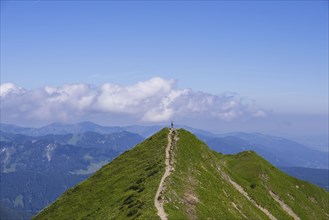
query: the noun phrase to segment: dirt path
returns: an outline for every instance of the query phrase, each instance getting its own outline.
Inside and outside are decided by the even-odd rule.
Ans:
[[[292,209],[280,199],[280,197],[271,191],[269,191],[270,194],[273,199],[280,204],[284,211],[285,211],[291,216],[295,219],[293,220],[300,220],[300,218],[295,214],[297,213],[294,213]]]
[[[259,209],[272,220],[277,220],[267,209],[261,206],[253,200],[245,190],[237,183],[231,179],[228,175],[221,171],[221,170],[218,166],[218,169],[221,174],[224,178],[226,180],[241,194],[248,200],[253,204]]]
[[[157,213],[161,220],[166,220],[168,219],[163,207],[164,201],[162,197],[165,187],[164,184],[165,179],[169,176],[173,169],[172,157],[173,143],[172,138],[173,140],[173,133],[176,131],[173,129],[169,129],[168,140],[168,142],[165,153],[166,153],[165,166],[166,164],[165,172],[161,179],[159,186],[157,190],[156,195],[154,200],[155,206],[158,212]],[[176,141],[176,137],[175,135],[175,139]]]
[[[254,201],[242,187],[232,180],[230,178],[229,181],[234,187],[237,191],[238,191],[246,198],[252,203],[265,214],[272,220],[277,220],[267,209],[261,206]]]

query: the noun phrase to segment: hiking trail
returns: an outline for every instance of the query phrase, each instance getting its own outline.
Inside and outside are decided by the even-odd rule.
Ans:
[[[176,135],[176,130],[172,128],[169,129],[168,139],[168,143],[165,152],[166,156],[165,163],[165,172],[161,179],[159,186],[157,190],[156,195],[154,201],[158,216],[163,220],[167,220],[168,219],[163,207],[164,203],[164,198],[163,200],[162,194],[164,193],[165,187],[164,180],[170,175],[173,170],[173,149],[175,144],[174,142],[178,140],[177,136]]]

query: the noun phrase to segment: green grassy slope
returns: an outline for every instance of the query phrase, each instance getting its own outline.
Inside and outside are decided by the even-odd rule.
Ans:
[[[279,170],[253,152],[245,152],[235,155],[229,155],[225,156],[210,150],[206,145],[189,132],[183,130],[179,130],[179,140],[176,146],[174,160],[176,161],[175,165],[175,169],[171,176],[167,179],[167,189],[165,195],[166,201],[165,208],[170,219],[215,219],[269,219],[264,213],[235,189],[225,177],[227,175],[244,189],[248,193],[249,197],[262,207],[267,209],[272,215],[278,219],[294,219],[287,212],[283,210],[279,203],[272,198],[269,191],[273,192],[285,203],[302,219],[328,219],[329,215],[327,210],[329,207],[328,201],[329,197],[329,193],[323,189],[316,186],[289,176]]]
[[[302,219],[329,219],[329,194],[326,190],[309,183],[289,176],[273,166],[254,152],[250,151],[246,152],[243,152],[236,155],[231,155],[224,157],[220,157],[224,162],[225,166],[230,174],[258,203],[267,208],[278,217],[281,217],[279,212],[280,208],[276,202],[275,203],[268,192],[271,191],[278,196]]]
[[[36,216],[35,219],[125,219],[133,219],[137,217],[144,219],[157,218],[156,211],[153,203],[155,194],[164,170],[165,148],[167,144],[168,129],[164,129],[132,149],[124,153],[110,163],[106,165],[89,178],[66,192],[55,202]]]
[[[165,211],[169,219],[269,219],[268,215],[263,212],[259,207],[266,209],[277,219],[293,219],[272,196],[275,195],[284,203],[291,208],[296,215],[302,219],[329,219],[328,207],[329,193],[323,189],[303,181],[288,176],[251,151],[240,153],[236,155],[223,155],[210,150],[203,142],[187,131],[181,129],[177,131],[178,140],[175,144],[173,153],[174,169],[165,182],[165,190],[163,195]],[[105,166],[88,179],[65,193],[54,203],[34,218],[37,219],[161,219],[157,216],[154,204],[154,198],[162,176],[165,170],[165,150],[167,143],[168,129],[164,129],[137,146],[121,155],[109,164]],[[237,185],[241,186],[247,196],[236,189]]]
[[[211,151],[206,145],[190,133],[184,130],[179,130],[179,140],[176,145],[174,158],[175,164],[175,170],[166,182],[167,188],[165,195],[166,200],[165,209],[168,214],[169,219],[242,219],[243,215],[237,209],[242,209],[249,216],[253,216],[253,219],[266,219],[266,216],[256,208],[246,199],[233,188],[230,184],[225,181],[218,170],[219,162],[215,155],[216,153]],[[233,203],[239,208],[234,208]]]

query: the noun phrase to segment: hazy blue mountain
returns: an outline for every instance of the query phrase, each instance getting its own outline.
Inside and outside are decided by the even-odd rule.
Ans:
[[[281,170],[290,175],[299,179],[307,181],[326,189],[329,191],[329,170],[327,169],[317,169],[301,167],[279,167]]]
[[[38,128],[26,128],[14,125],[8,124],[0,124],[1,131],[6,133],[19,134],[30,136],[42,136],[50,134],[56,135],[57,134],[61,135],[66,134],[79,134],[87,132],[94,132],[102,134],[107,134],[116,133],[120,132],[125,131],[138,134],[145,138],[150,136],[160,130],[164,126],[157,126],[159,125],[151,126],[143,126],[135,125],[122,127],[114,126],[103,126],[90,122],[84,121],[86,122],[82,122],[74,124],[54,123]]]
[[[20,134],[13,134],[1,132],[0,159],[1,180],[0,185],[1,189],[0,200],[6,213],[14,209],[20,212],[15,214],[22,214],[29,217],[29,213],[36,213],[52,202],[65,191],[78,183],[100,168],[106,163],[145,139],[139,135],[124,131],[123,132],[110,134],[100,134],[93,132],[88,132],[81,134],[70,134],[58,135],[50,134],[39,137],[28,136]],[[1,215],[1,220],[5,217]]]
[[[134,126],[130,126],[122,127],[123,130],[134,133],[141,135],[141,136],[146,138],[149,137],[157,132],[163,128],[164,126],[155,125],[153,126],[146,126],[132,125]]]
[[[92,122],[85,121],[85,122],[76,123],[74,124],[54,123],[38,128],[27,128],[9,124],[0,124],[1,131],[6,133],[19,134],[30,136],[43,136],[49,134],[79,134],[91,131],[102,134],[107,134],[120,132],[125,131],[138,134],[143,137],[146,138],[154,134],[164,127],[164,125],[140,126],[142,125],[121,126],[123,127],[115,126],[103,126],[96,124]],[[207,137],[216,137],[216,135],[210,132],[204,130],[193,128],[183,125],[175,125],[176,128],[180,128],[189,129],[193,133],[200,135],[203,135]]]
[[[306,146],[311,146],[313,150],[314,149],[321,151],[329,152],[329,135],[328,133],[326,134],[322,134],[310,136],[305,135],[301,136],[288,137],[288,139],[290,139],[296,141],[296,142]]]
[[[21,213],[30,214],[34,214],[36,213],[54,201],[64,192],[89,176],[90,175],[74,175],[62,173],[44,172],[21,171],[10,173],[1,173],[1,201],[3,206],[12,210],[18,211]]]
[[[0,219],[3,220],[20,220],[31,219],[35,213],[31,213],[24,211],[20,211],[15,209],[9,208],[5,206],[0,202]]]
[[[224,137],[210,138],[206,138],[204,141],[213,149],[219,152],[226,154],[232,154],[240,152],[246,150],[252,150],[256,152],[276,166],[287,167],[293,166],[296,167],[304,167],[328,169],[328,153],[311,149],[305,146],[290,140],[283,138],[260,134],[236,133],[231,133]]]
[[[277,166],[293,166],[319,168],[328,168],[328,153],[315,150],[298,143],[285,138],[276,137],[257,133],[231,133],[219,135],[216,135],[210,132],[181,125],[175,125],[175,127],[188,129],[215,150],[222,153],[227,154],[237,153],[246,150],[253,150],[268,160],[273,164]],[[90,131],[102,134],[109,134],[117,132],[126,131],[136,133],[145,138],[151,136],[163,126],[133,126],[119,127],[101,126],[91,122],[80,122],[82,123],[70,124],[52,124],[39,128],[24,128],[13,125],[1,124],[1,128],[2,132],[10,131],[17,134],[29,134],[33,136],[40,134],[44,135],[51,134],[78,134]],[[3,134],[1,138],[5,140],[6,137]],[[17,136],[14,138],[25,138]]]
[[[328,168],[328,162],[327,153],[315,150],[293,141],[287,139],[256,133],[231,133],[219,135],[216,135],[210,132],[181,125],[175,125],[175,127],[188,129],[215,150],[227,154],[237,153],[246,150],[254,150],[272,163],[277,166],[293,166],[319,168]],[[126,131],[136,133],[145,138],[151,136],[163,126],[140,126],[136,125],[132,126],[120,127],[103,126],[90,122],[80,122],[82,123],[70,124],[62,124],[60,123],[52,124],[39,128],[24,128],[13,125],[1,124],[1,128],[2,132],[6,132],[10,131],[12,133],[29,135],[31,136],[53,134],[78,134],[91,131],[102,134],[109,134],[117,132]],[[25,138],[17,136],[14,138]],[[0,138],[5,139],[4,135]]]
[[[200,129],[193,128],[188,126],[182,125],[177,125],[177,128],[182,128],[188,130],[192,133],[196,135],[201,139],[204,138],[212,138],[217,137],[217,135],[211,132]]]
[[[74,124],[55,123],[51,124],[38,128],[25,128],[14,125],[8,124],[1,124],[1,131],[4,132],[10,133],[21,134],[31,136],[43,136],[49,134],[79,134],[84,133],[90,131],[103,134],[106,133],[115,133],[124,131],[125,130],[120,127],[112,126],[103,126],[90,122],[82,122]]]
[[[95,171],[98,166],[112,159],[124,151],[129,149],[144,138],[136,134],[125,132],[110,134],[100,134],[93,132],[89,132],[82,134],[48,135],[40,137],[34,137],[17,134],[10,134],[1,132],[1,150],[0,154],[1,160],[0,167],[2,172],[6,173],[10,172],[14,172],[18,170],[29,170],[45,172],[61,172],[82,173],[83,168],[90,172]]]
[[[35,130],[35,128],[23,127],[18,126],[16,125],[1,123],[0,126],[1,131],[9,133],[18,134],[26,134],[34,130]]]

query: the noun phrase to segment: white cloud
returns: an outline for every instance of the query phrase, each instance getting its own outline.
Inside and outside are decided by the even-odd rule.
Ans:
[[[228,121],[243,117],[265,117],[266,113],[263,110],[255,109],[247,104],[236,95],[224,94],[220,96],[184,89],[179,89],[175,88],[175,81],[156,77],[145,81],[128,86],[123,86],[106,83],[100,86],[96,86],[85,84],[73,84],[56,87],[45,86],[44,88],[32,90],[27,90],[10,83],[5,83],[0,86],[1,96],[1,109],[2,113],[1,117],[13,122],[28,120],[32,121],[49,122],[55,122],[59,121],[66,122],[73,120],[84,120],[95,113],[100,117],[116,117],[115,115],[119,114],[123,117],[134,118],[140,121],[149,122],[160,122],[175,119],[192,117],[209,118]]]
[[[100,93],[97,99],[96,108],[105,112],[135,113],[139,113],[145,111],[151,105],[155,105],[160,99],[168,94],[173,89],[174,81],[172,80],[167,80],[157,77],[144,82],[140,82],[134,85],[125,87],[120,86],[107,83],[100,87]]]
[[[5,83],[0,85],[0,96],[3,97],[4,97],[9,94],[20,94],[24,92],[24,89],[20,87],[18,87],[12,83]]]

